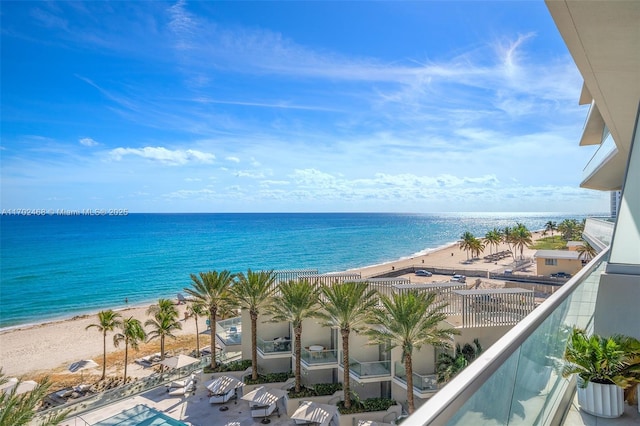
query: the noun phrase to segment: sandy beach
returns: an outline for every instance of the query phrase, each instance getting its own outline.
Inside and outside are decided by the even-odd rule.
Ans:
[[[98,321],[96,315],[88,315],[39,325],[14,328],[0,332],[0,364],[6,377],[17,376],[27,379],[37,378],[53,372],[75,378],[65,371],[69,364],[82,359],[92,359],[102,364],[102,334],[95,329],[84,330],[89,325]],[[467,255],[456,244],[427,254],[369,267],[350,270],[360,273],[364,277],[370,277],[392,269],[398,270],[413,266],[418,266],[456,269],[457,273],[464,274],[464,269],[482,269],[492,271],[505,268],[514,260],[510,257],[505,258],[498,262],[488,263],[481,259],[471,263],[466,263]],[[193,318],[181,321],[183,329],[176,333],[179,341],[174,344],[177,352],[181,347],[195,349],[196,322]],[[126,308],[120,311],[123,317],[133,316],[143,322],[149,318],[146,314],[147,306]],[[129,363],[141,356],[156,352],[158,343],[143,345],[140,352],[130,351]],[[447,276],[417,277],[413,274],[406,274],[414,282],[425,282],[447,280]],[[108,374],[117,374],[122,368],[123,362],[108,362]],[[123,353],[123,347],[116,349],[113,345],[111,333],[107,337],[107,352],[113,355],[118,351]],[[129,367],[128,375],[146,374],[139,365],[134,364]],[[200,317],[198,325],[200,333],[206,328],[205,319]],[[208,336],[201,335],[200,346],[210,345]],[[101,368],[85,372],[85,377],[89,374],[100,376]],[[185,305],[178,305],[180,318],[184,318]],[[525,249],[524,257],[532,257],[535,250]],[[482,279],[491,288],[501,284]],[[498,246],[498,251],[507,250],[507,245]],[[534,240],[540,237],[541,232],[533,234]],[[485,254],[490,253],[487,247]]]

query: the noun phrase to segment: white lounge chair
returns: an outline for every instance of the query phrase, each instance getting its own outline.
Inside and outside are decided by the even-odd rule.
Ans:
[[[228,401],[236,396],[236,389],[234,388],[232,389],[231,389],[227,392],[223,394],[212,395],[209,400],[210,403],[215,404],[219,404],[228,402]]]
[[[251,408],[251,416],[254,417],[267,417],[271,415],[276,409],[276,402],[275,402],[271,404],[267,406],[268,405],[253,405],[249,408]]]
[[[186,384],[185,386],[176,388],[169,388],[169,395],[172,396],[181,396],[185,395],[190,392],[193,392],[195,389],[195,383],[191,380],[189,380]]]

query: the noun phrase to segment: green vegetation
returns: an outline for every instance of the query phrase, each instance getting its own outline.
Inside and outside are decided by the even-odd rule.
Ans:
[[[213,368],[207,366],[203,369],[205,374],[213,373],[226,372],[231,372],[244,371],[251,366],[252,361],[248,359],[246,360],[242,360],[234,361],[224,364],[220,364]]]
[[[567,242],[559,235],[548,237],[544,237],[538,240],[529,247],[537,250],[562,250],[567,248]]]
[[[246,377],[243,382],[248,385],[286,382],[290,378],[294,377],[292,372],[285,372],[283,373],[277,373],[259,374],[255,380],[253,377]]]
[[[455,351],[453,356],[448,353],[441,353],[438,357],[436,365],[437,379],[438,383],[445,383],[452,379],[456,375],[465,368],[482,353],[482,348],[477,338],[473,340],[473,345],[466,343],[462,348],[458,343],[456,346]]]
[[[30,424],[42,400],[47,394],[51,386],[49,379],[45,378],[31,391],[19,394],[16,392],[21,381],[18,382],[10,391],[0,392],[0,425],[20,426]],[[65,411],[56,415],[47,417],[38,425],[43,426],[56,425],[63,421],[68,412]],[[8,381],[0,367],[0,385],[7,383]]]
[[[338,405],[339,414],[352,414],[365,412],[384,411],[397,404],[395,400],[384,398],[370,398],[363,400],[359,400],[354,394],[354,402],[350,407],[346,408],[343,400]]]
[[[314,385],[312,388],[306,387],[302,387],[299,393],[294,390],[296,389],[291,389],[289,392],[289,398],[302,398],[318,396],[325,396],[332,395],[336,392],[342,390],[343,388],[341,383],[323,383]]]
[[[121,315],[110,309],[98,313],[98,323],[88,325],[85,329],[95,328],[102,334],[103,342],[103,360],[101,380],[104,380],[106,376],[106,337],[108,332],[112,332],[121,326]]]

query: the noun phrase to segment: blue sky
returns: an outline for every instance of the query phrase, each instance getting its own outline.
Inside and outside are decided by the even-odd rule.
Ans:
[[[588,107],[577,105],[582,81],[543,1],[461,2],[324,2],[269,1],[253,2],[1,2],[2,99],[1,147],[2,209],[127,209],[132,212],[289,212],[360,211],[377,212],[512,211],[607,212],[607,194],[578,188],[583,170],[594,150],[577,145]]]

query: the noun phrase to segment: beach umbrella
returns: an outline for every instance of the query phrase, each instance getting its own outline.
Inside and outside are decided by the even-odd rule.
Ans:
[[[159,363],[169,368],[176,369],[180,369],[180,368],[200,362],[200,360],[189,356],[180,354],[180,355],[173,357],[167,358]]]
[[[330,422],[337,412],[337,406],[317,403],[310,401],[303,401],[296,411],[292,414],[291,419],[294,420],[299,420],[303,422],[315,423],[321,426],[327,426]]]
[[[220,395],[225,394],[231,390],[240,387],[244,385],[244,383],[237,379],[233,377],[227,376],[221,376],[219,378],[205,382],[204,385],[212,394],[216,395]]]

